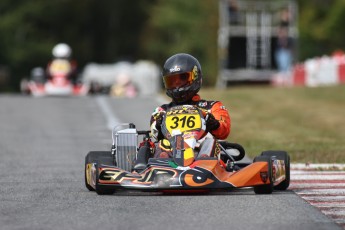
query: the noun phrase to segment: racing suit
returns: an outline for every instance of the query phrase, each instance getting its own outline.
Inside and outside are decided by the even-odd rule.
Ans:
[[[231,120],[228,112],[224,105],[219,101],[209,101],[201,99],[197,93],[190,101],[183,103],[184,104],[193,105],[203,111],[207,111],[207,113],[211,115],[214,122],[210,122],[206,121],[206,130],[213,135],[207,135],[203,140],[200,150],[199,157],[207,157],[214,156],[214,154],[217,154],[217,150],[216,142],[214,138],[219,139],[226,139],[230,133],[231,125]],[[170,108],[179,104],[172,102],[168,104],[164,104],[155,109],[151,117],[150,123],[151,131],[151,137],[156,143],[156,147],[154,151],[154,157],[165,158],[172,157],[170,147],[170,143],[165,139],[158,126],[161,124],[162,115]],[[207,146],[206,149],[208,149],[206,152],[202,150],[202,146]]]

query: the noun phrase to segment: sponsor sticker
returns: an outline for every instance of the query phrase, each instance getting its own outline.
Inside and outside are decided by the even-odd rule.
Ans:
[[[207,106],[207,102],[200,102],[199,105],[201,107],[206,107]]]
[[[179,66],[175,66],[172,68],[170,68],[169,72],[170,70],[170,73],[176,72],[181,70]]]

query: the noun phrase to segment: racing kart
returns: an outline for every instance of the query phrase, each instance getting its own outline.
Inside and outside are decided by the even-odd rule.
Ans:
[[[50,78],[45,80],[45,76],[41,76],[40,79],[33,77],[23,86],[25,92],[33,95],[34,96],[59,95],[57,96],[80,95],[85,95],[88,93],[89,87],[83,83],[74,84],[70,78],[71,73],[72,71],[72,67],[69,61],[62,59],[53,60],[48,69]]]
[[[162,131],[165,137],[169,142],[173,158],[153,158],[151,152],[153,148],[149,131],[138,131],[132,123],[118,126],[113,129],[112,135],[113,143],[110,151],[90,151],[85,158],[85,185],[88,190],[95,191],[100,195],[111,194],[119,190],[137,190],[146,191],[179,192],[225,190],[247,187],[253,187],[256,194],[269,194],[276,190],[286,190],[290,182],[290,157],[285,151],[264,151],[251,162],[241,162],[245,155],[245,150],[241,145],[221,140],[214,140],[219,153],[212,157],[197,157],[196,153],[202,149],[201,145],[206,133],[206,125],[207,114],[193,106],[187,105],[173,107],[167,111],[162,123]],[[141,168],[136,168],[138,161],[144,161]],[[139,144],[139,137],[143,138]]]

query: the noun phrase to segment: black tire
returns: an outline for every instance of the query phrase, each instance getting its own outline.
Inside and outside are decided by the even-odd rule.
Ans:
[[[255,157],[253,162],[267,162],[268,164],[268,179],[270,183],[262,185],[254,186],[254,192],[257,194],[271,194],[273,191],[272,171],[272,161],[270,156],[259,156]]]
[[[111,164],[112,160],[107,157],[105,158],[103,157],[98,159],[98,165],[97,165],[96,170],[96,193],[99,195],[110,195],[114,193],[115,191],[115,189],[109,185],[105,185],[99,184],[99,165],[102,164],[108,165]]]
[[[260,154],[263,156],[274,156],[279,160],[284,160],[285,166],[286,177],[285,180],[280,183],[276,186],[275,185],[274,189],[279,190],[285,190],[289,187],[290,181],[290,158],[287,152],[285,151],[275,151],[269,150],[271,151],[265,151]]]
[[[110,157],[112,160],[112,156],[110,151],[92,151],[88,153],[85,158],[84,172],[85,184],[86,188],[90,191],[95,191],[95,189],[87,183],[86,170],[86,168],[87,164],[92,163],[98,163],[98,158],[103,157],[101,158],[105,157],[109,159]]]
[[[113,157],[108,151],[108,155],[98,157],[97,161],[96,176],[96,191],[98,195],[110,195],[114,193],[115,191],[115,189],[110,185],[103,185],[98,183],[99,181],[99,166],[102,165],[107,165],[114,166],[114,162]]]

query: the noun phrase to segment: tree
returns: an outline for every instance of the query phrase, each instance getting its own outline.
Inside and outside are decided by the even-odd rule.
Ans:
[[[158,2],[152,7],[150,18],[142,36],[142,41],[141,46],[144,53],[161,65],[170,56],[178,52],[188,53],[196,57],[200,62],[202,66],[204,75],[204,83],[210,85],[215,83],[217,75],[217,43],[218,17],[218,1],[206,0],[202,1],[196,0],[163,0]]]
[[[73,56],[79,62],[80,70],[87,62],[113,62],[117,60],[125,58],[134,60],[139,57],[139,40],[142,27],[148,17],[147,12],[145,9],[150,1],[148,0],[118,0],[114,1],[110,0],[85,0],[81,1],[67,0],[37,0],[31,1],[19,0],[15,1],[3,0],[0,3],[0,65],[4,65],[10,69],[11,75],[11,89],[18,89],[19,85],[19,81],[23,76],[28,75],[33,67],[40,66],[44,67],[51,57],[51,51],[54,45],[60,42],[68,43],[73,48]]]
[[[343,25],[345,21],[345,1],[341,0],[331,0],[327,1],[317,0],[299,0],[299,10],[300,8],[299,16],[300,46],[300,59],[304,60],[315,56],[330,55],[334,50],[339,49],[345,50],[345,33],[343,33]]]

